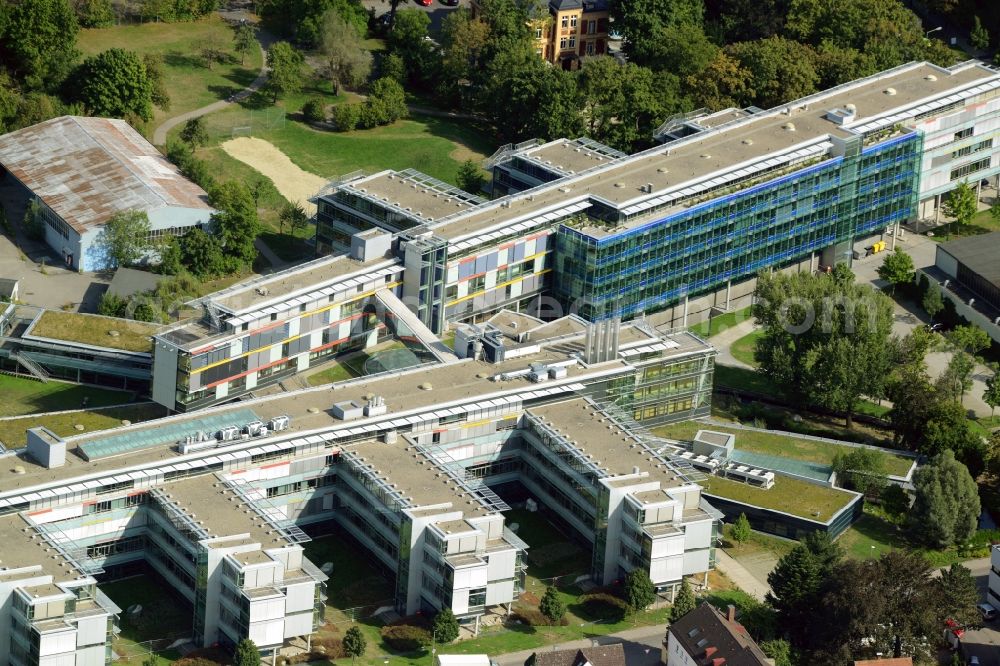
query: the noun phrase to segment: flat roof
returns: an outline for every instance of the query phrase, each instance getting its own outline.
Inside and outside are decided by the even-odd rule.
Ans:
[[[401,172],[385,171],[342,184],[339,188],[367,198],[376,198],[380,204],[395,207],[405,213],[415,214],[419,211],[428,222],[457,213],[484,202],[482,198],[468,193],[455,187],[414,170],[410,169]]]
[[[251,541],[260,543],[262,548],[287,545],[287,541],[269,527],[260,527],[263,522],[259,515],[221,481],[212,475],[201,475],[187,479],[166,483],[160,487],[173,503],[208,532],[211,538],[249,534]]]
[[[544,168],[567,175],[571,175],[591,168],[607,164],[614,160],[626,157],[626,154],[587,138],[560,139],[518,152],[517,156],[530,162],[537,162]]]
[[[37,196],[56,214],[79,233],[104,224],[114,213],[131,209],[150,210],[165,207],[176,207],[211,211],[206,192],[181,174],[177,167],[164,158],[154,147],[124,120],[92,117],[62,116],[0,136],[0,163]]]
[[[505,381],[491,381],[491,377],[528,368],[531,363],[550,363],[569,359],[564,349],[543,349],[497,364],[467,359],[447,364],[424,367],[373,377],[364,377],[335,384],[257,398],[92,434],[84,434],[67,439],[67,448],[71,451],[62,467],[46,469],[25,456],[17,458],[26,474],[0,476],[0,494],[14,494],[27,488],[66,481],[75,477],[110,474],[131,466],[149,466],[218,455],[228,449],[222,448],[181,456],[168,444],[86,463],[74,450],[79,444],[128,432],[140,433],[211,416],[222,418],[225,414],[250,408],[264,421],[281,414],[290,416],[289,429],[280,434],[282,440],[320,429],[344,431],[359,429],[365,423],[397,420],[406,423],[399,415],[442,409],[451,404],[475,404],[515,393],[520,399],[569,392],[580,379],[625,373],[632,367],[620,358],[586,367],[579,364],[567,367],[567,379],[536,383],[522,377]],[[334,417],[331,407],[334,403],[352,400],[363,403],[367,395],[383,395],[389,411],[383,416],[346,422]],[[711,350],[710,346],[688,332],[671,337],[679,346],[671,352],[680,355]],[[276,440],[276,436],[235,444],[233,450],[264,446]],[[431,385],[431,390],[422,389],[421,385]]]
[[[737,165],[764,160],[797,147],[820,142],[829,136],[851,137],[850,128],[900,109],[915,108],[918,102],[943,96],[955,90],[1000,77],[996,71],[980,64],[965,64],[949,69],[923,62],[913,63],[839,86],[758,114],[742,116],[733,121],[643,152],[577,176],[560,179],[534,189],[495,200],[432,228],[437,235],[453,240],[532,216],[591,196],[619,206],[651,199],[667,191],[707,179],[712,175],[732,172]],[[853,103],[858,111],[852,125],[841,126],[825,118],[826,112]],[[629,221],[629,228],[649,220],[640,217]],[[795,126],[793,132],[782,127],[790,122]],[[648,184],[652,185],[652,192],[641,191]]]
[[[127,319],[90,314],[64,312],[56,310],[43,310],[23,335],[27,339],[39,338],[66,342],[101,348],[138,353],[151,354],[153,345],[152,336],[165,327],[160,325]]]
[[[946,242],[939,245],[939,250],[945,252],[995,287],[1000,289],[1000,231],[972,236]]]
[[[361,461],[374,466],[372,473],[387,480],[402,494],[412,499],[412,503],[418,506],[429,506],[447,503],[452,503],[452,510],[463,511],[467,516],[488,515],[479,502],[464,490],[436,464],[429,461],[402,437],[396,444],[388,444],[370,440],[346,447],[357,455]]]
[[[582,398],[576,398],[543,406],[530,408],[528,412],[546,421],[548,426],[555,430],[578,447],[597,465],[613,477],[632,474],[636,468],[649,474],[649,480],[658,480],[663,488],[689,485],[689,481],[679,477],[676,468],[666,466],[654,458],[627,433]]]
[[[3,545],[0,555],[0,566],[10,569],[39,565],[42,571],[34,575],[52,575],[56,581],[70,580],[85,577],[60,554],[55,549],[51,549],[45,540],[35,532],[24,517],[19,514],[0,516],[0,541]]]

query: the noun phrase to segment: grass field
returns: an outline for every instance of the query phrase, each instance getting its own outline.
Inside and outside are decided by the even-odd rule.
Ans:
[[[702,337],[712,337],[741,323],[752,318],[749,307],[723,314],[712,318],[689,328],[690,331]]]
[[[152,352],[151,336],[161,327],[156,325],[142,322],[84,314],[48,310],[43,313],[29,333],[35,336],[135,352]]]
[[[26,445],[25,432],[29,427],[44,426],[59,436],[64,437],[95,432],[121,426],[124,419],[134,423],[166,416],[166,409],[150,402],[124,406],[56,414],[36,414],[24,417],[0,420],[0,439],[7,448],[20,448]],[[93,392],[102,390],[89,387],[73,387],[80,390],[79,395],[93,396]],[[84,426],[83,430],[76,430],[78,424]],[[79,407],[79,401],[71,406]]]
[[[931,239],[941,242],[945,242],[960,237],[990,233],[996,231],[1000,231],[1000,221],[992,216],[989,210],[979,211],[966,227],[959,229],[955,229],[953,225],[943,226],[933,230],[934,235]]]
[[[752,367],[756,368],[758,364],[754,356],[755,351],[758,340],[763,336],[763,331],[758,329],[740,338],[733,343],[730,348],[730,352],[735,359]]]
[[[147,128],[151,136],[151,129],[166,119],[228,97],[251,83],[259,71],[262,59],[258,48],[247,55],[245,64],[240,65],[240,58],[233,50],[233,31],[220,17],[213,15],[197,21],[118,26],[107,28],[81,30],[76,44],[85,57],[115,47],[121,48],[143,54],[157,54],[163,57],[166,88],[171,100],[169,111],[155,109],[154,118]],[[200,55],[206,47],[225,53],[229,58],[227,62],[213,64],[210,70],[204,63]]]
[[[656,434],[669,438],[684,440],[691,440],[698,430],[705,428],[730,433],[736,436],[735,448],[751,452],[831,465],[836,453],[850,453],[854,448],[831,443],[766,433],[727,428],[719,426],[687,421],[660,427],[655,430]],[[886,451],[881,454],[888,473],[892,475],[905,476],[908,472],[912,463],[912,459]]]
[[[83,386],[55,381],[44,383],[34,379],[0,375],[0,395],[3,399],[0,403],[0,417],[24,415],[81,408],[84,396],[88,399],[88,406],[92,408],[131,402],[134,398],[134,393]]]
[[[708,494],[765,508],[777,510],[805,518],[824,522],[845,506],[855,496],[844,491],[813,484],[783,476],[776,476],[774,486],[766,491],[740,482],[711,476],[700,483]]]
[[[742,544],[738,544],[731,539],[730,535],[733,525],[726,523],[723,527],[723,547],[733,556],[737,559],[751,557],[768,552],[778,558],[785,555],[794,548],[797,542],[756,531],[752,531],[749,539]]]

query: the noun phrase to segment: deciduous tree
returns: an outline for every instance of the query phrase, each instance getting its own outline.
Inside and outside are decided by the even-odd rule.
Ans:
[[[991,418],[995,413],[996,406],[1000,406],[1000,370],[994,370],[990,377],[985,381],[985,389],[982,398],[985,403],[991,407]]]
[[[247,638],[240,641],[236,646],[234,653],[233,662],[234,666],[260,666],[260,654],[258,648],[251,639]]]
[[[435,617],[433,622],[432,629],[435,640],[440,643],[450,643],[457,639],[459,634],[459,626],[456,618],[450,609],[446,608],[439,611]]]
[[[912,283],[915,273],[913,261],[911,257],[904,251],[901,248],[897,247],[894,252],[886,255],[881,266],[877,270],[878,275],[892,286],[893,293],[897,286]]]
[[[631,62],[641,65],[648,65],[655,57],[663,28],[681,25],[702,25],[704,14],[704,4],[702,0],[616,0],[610,4],[615,27],[624,33],[625,39],[623,47]]]
[[[234,27],[234,49],[240,56],[241,65],[245,64],[245,58],[250,53],[258,46],[254,26],[248,22],[243,22]]]
[[[212,225],[232,270],[252,265],[257,253],[254,242],[261,230],[256,207],[251,192],[242,182],[229,181],[211,191],[210,204],[219,211],[211,216]]]
[[[921,300],[921,304],[927,314],[933,319],[944,307],[943,298],[939,287],[936,282],[930,283]]]
[[[209,138],[203,117],[199,116],[186,121],[180,134],[180,138],[184,141],[193,146],[202,146],[208,143]]]
[[[729,537],[741,547],[752,536],[752,529],[745,513],[741,513],[730,529]]]
[[[929,463],[919,468],[914,476],[915,500],[909,515],[911,530],[929,547],[940,548],[966,542],[975,532],[980,512],[980,502],[976,485],[966,466],[956,460],[953,451],[945,450]]]
[[[754,94],[752,87],[752,74],[738,60],[720,51],[702,72],[685,78],[685,86],[696,106],[703,106],[713,110],[719,110],[731,107],[742,107],[749,104]]]
[[[267,52],[267,64],[270,70],[267,83],[268,90],[272,93],[273,101],[277,102],[278,97],[296,92],[301,89],[303,77],[303,66],[304,60],[302,54],[287,42],[282,41],[275,43]]]
[[[9,3],[0,30],[0,60],[19,78],[24,80],[30,89],[51,88],[63,81],[78,56],[75,46],[79,27],[76,15],[68,0],[24,0],[16,3]]]
[[[726,47],[727,54],[736,59],[751,75],[750,85],[755,103],[762,108],[770,108],[815,92],[819,78],[814,65],[815,55],[809,47],[789,39],[775,36],[763,40],[737,43]]]
[[[944,213],[950,217],[954,218],[954,223],[959,231],[969,224],[977,212],[977,199],[975,190],[965,181],[961,181],[948,195],[947,199],[943,206]]]
[[[292,233],[294,233],[308,224],[308,216],[300,203],[286,202],[282,207],[279,216],[279,224],[282,232],[286,224]]]
[[[969,38],[969,42],[972,47],[979,51],[984,51],[989,48],[990,39],[988,31],[983,25],[978,15],[973,16],[973,24]]]
[[[136,264],[152,247],[150,239],[150,225],[148,217],[145,211],[137,210],[126,210],[114,214],[104,225],[98,239],[98,243],[108,259],[111,268],[125,267]]]
[[[122,118],[133,115],[146,121],[152,120],[152,107],[153,85],[148,76],[146,66],[136,53],[117,48],[113,48],[88,58],[77,69],[75,94],[77,99],[84,104],[89,112],[95,115]]]
[[[974,577],[968,568],[959,563],[954,563],[948,568],[942,569],[939,577],[936,581],[939,592],[938,606],[943,615],[963,626],[974,624],[980,619],[977,607],[980,596]]]
[[[836,454],[833,460],[832,466],[841,484],[854,489],[867,496],[877,495],[887,483],[885,460],[884,454],[867,448],[856,448],[845,454],[841,453]]]
[[[333,10],[328,10],[324,16],[320,33],[320,45],[319,50],[324,59],[326,73],[332,84],[334,94],[338,94],[340,86],[358,87],[366,81],[371,72],[372,64],[372,56],[370,51],[364,47],[364,43],[355,26],[349,23]]]

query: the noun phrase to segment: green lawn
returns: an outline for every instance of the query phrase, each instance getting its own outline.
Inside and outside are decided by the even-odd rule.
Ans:
[[[296,97],[280,101],[278,107],[253,110],[241,107],[233,107],[204,117],[214,143],[231,139],[233,126],[253,125],[253,136],[273,143],[303,170],[325,178],[331,178],[360,169],[370,173],[386,169],[402,170],[414,167],[431,176],[453,183],[460,164],[467,159],[481,159],[495,149],[485,133],[478,130],[468,121],[422,116],[398,121],[392,125],[343,133],[314,129],[290,118],[280,122],[276,120],[279,108],[291,114],[299,111],[304,98]],[[199,152],[203,153],[222,149],[212,146]],[[229,173],[217,173],[220,178],[227,178]]]
[[[734,358],[752,367],[756,368],[758,364],[754,356],[755,351],[758,340],[763,337],[763,331],[758,329],[740,338],[733,343],[730,348],[731,353]]]
[[[374,563],[373,558],[363,552],[362,548],[352,540],[338,533],[317,538],[304,544],[304,554],[318,567],[328,562],[334,565],[327,586],[327,606],[332,610],[342,612],[352,608],[384,603],[392,599],[394,592],[392,582]]]
[[[730,535],[733,525],[726,523],[723,527],[723,547],[736,559],[750,557],[763,553],[768,553],[779,559],[788,553],[797,545],[796,541],[781,538],[758,531],[752,531],[749,539],[742,544],[738,544],[731,539]]]
[[[767,490],[762,489],[737,481],[711,476],[700,482],[707,494],[713,495],[765,508],[777,510],[801,517],[825,522],[853,499],[854,495],[841,490],[818,485],[783,476],[776,475],[774,486]]]
[[[729,312],[714,317],[710,320],[704,321],[689,328],[690,331],[702,337],[713,337],[724,331],[752,318],[749,307]]]
[[[261,64],[261,54],[256,48],[247,56],[245,64],[241,65],[239,56],[233,51],[233,32],[222,19],[214,14],[201,20],[172,23],[150,23],[81,30],[77,40],[77,46],[85,57],[116,46],[142,54],[158,54],[163,58],[166,87],[171,100],[170,110],[155,109],[154,118],[147,129],[151,129],[166,119],[228,97],[235,92],[246,87],[255,79]],[[228,62],[215,63],[210,70],[201,59],[201,51],[206,48],[211,48],[228,55]]]
[[[743,390],[777,397],[781,395],[780,389],[770,379],[755,371],[743,368],[739,368],[717,364],[714,371],[714,385],[739,390]]]
[[[320,386],[350,379],[361,376],[362,372],[360,368],[356,364],[345,358],[343,361],[334,361],[325,369],[309,376],[307,381],[312,386]]]
[[[730,433],[736,436],[735,448],[751,452],[831,465],[836,453],[848,453],[854,449],[836,444],[805,439],[797,437],[727,428],[715,425],[688,421],[663,426],[655,430],[656,434],[669,438],[683,440],[691,440],[699,429],[707,429]],[[887,451],[882,454],[888,474],[905,477],[912,464],[912,459]]]
[[[1000,220],[995,219],[988,209],[978,213],[965,228],[955,229],[953,225],[942,226],[933,230],[934,236],[932,237],[934,241],[945,242],[960,237],[990,233],[996,231],[1000,231]]]
[[[7,448],[20,448],[26,445],[25,432],[29,427],[44,426],[59,436],[65,437],[115,428],[122,425],[122,420],[128,420],[135,423],[165,416],[167,411],[161,406],[151,403],[140,403],[126,406],[72,412],[61,414],[37,414],[30,416],[0,420],[0,439]],[[93,404],[95,392],[102,392],[102,389],[73,386],[81,391],[77,395],[89,395]],[[83,430],[79,430],[74,427],[79,424],[84,426]],[[74,407],[80,407],[77,401]]]
[[[132,392],[118,391],[56,381],[43,382],[33,379],[0,374],[0,394],[3,398],[0,402],[0,416],[15,416],[65,410],[80,409],[85,396],[88,400],[88,407],[99,407],[129,403],[136,398]]]

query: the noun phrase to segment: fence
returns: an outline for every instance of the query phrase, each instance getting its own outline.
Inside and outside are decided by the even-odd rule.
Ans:
[[[235,106],[228,110],[205,117],[206,129],[210,136],[225,139],[243,136],[255,136],[259,134],[284,129],[287,117],[284,109],[272,107],[260,109],[251,109]]]

